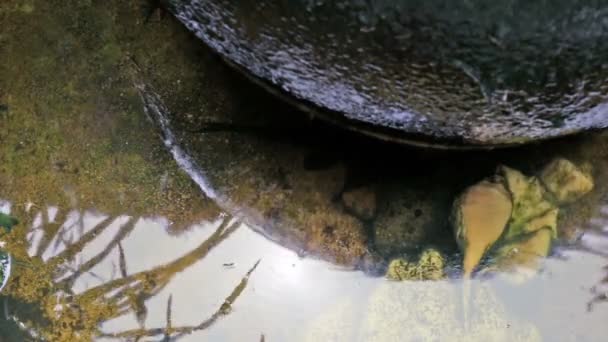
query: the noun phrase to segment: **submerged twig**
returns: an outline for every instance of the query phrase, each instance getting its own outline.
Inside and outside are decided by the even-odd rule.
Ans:
[[[77,254],[81,252],[85,245],[92,241],[96,237],[104,230],[114,221],[114,217],[108,217],[99,223],[88,232],[80,237],[78,241],[66,247],[64,251],[49,259],[47,262],[51,264],[54,264],[72,260]]]
[[[168,264],[158,267],[154,270],[138,272],[127,277],[113,280],[105,284],[89,289],[82,294],[82,296],[92,295],[95,296],[106,294],[135,281],[139,281],[147,279],[152,279],[157,284],[154,289],[149,292],[153,293],[166,285],[173,275],[183,270],[208,254],[212,249],[229,236],[240,226],[239,221],[227,228],[225,228],[231,219],[226,218],[214,233],[198,247],[187,254]]]
[[[594,287],[591,291],[594,295],[594,296],[587,304],[587,311],[590,312],[592,311],[594,306],[599,303],[604,302],[608,302],[608,291],[598,293],[597,289]]]
[[[103,251],[99,253],[80,266],[79,266],[77,271],[68,277],[62,280],[58,285],[62,287],[71,288],[78,277],[85,273],[89,271],[103,260],[106,256],[110,254],[114,247],[128,235],[134,228],[139,219],[138,217],[134,217],[129,219],[129,221],[122,226],[119,231],[114,237],[110,243],[105,247]]]
[[[119,259],[119,267],[121,274],[122,277],[125,278],[127,277],[127,270],[126,261],[123,248],[122,247],[121,243],[118,243]]]
[[[166,315],[166,321],[165,334],[163,338],[163,341],[169,341],[172,333],[172,295],[170,295],[167,302]]]
[[[225,299],[219,308],[208,318],[203,321],[199,324],[194,326],[187,326],[171,328],[171,332],[177,335],[167,337],[168,328],[138,329],[128,330],[123,332],[108,334],[102,334],[101,337],[126,338],[133,338],[150,337],[165,334],[165,341],[169,338],[174,338],[176,339],[196,331],[207,329],[222,317],[229,314],[232,310],[232,306],[242,293],[247,286],[250,277],[257,267],[261,260],[258,260],[249,270],[244,276],[239,283]],[[168,318],[170,317],[170,312],[168,309]],[[169,301],[168,308],[171,306]],[[168,326],[170,322],[168,321]]]
[[[54,236],[58,233],[60,229],[67,219],[69,212],[61,207],[58,207],[58,210],[52,222],[51,223],[48,217],[48,209],[43,207],[40,212],[42,216],[43,235],[36,251],[36,255],[41,256],[46,250],[49,246]]]

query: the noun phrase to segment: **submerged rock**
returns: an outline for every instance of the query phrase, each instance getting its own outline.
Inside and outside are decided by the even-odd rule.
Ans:
[[[302,218],[302,222],[308,228],[308,235],[306,239],[306,251],[313,254],[336,263],[347,266],[356,266],[367,251],[366,242],[366,236],[362,224],[356,219],[349,215],[333,213],[329,211],[321,211],[311,215],[307,218]]]
[[[540,182],[536,177],[528,177],[516,170],[505,166],[501,166],[498,171],[504,178],[506,182],[506,186],[511,194],[513,203],[513,207],[508,228],[503,240],[510,240],[522,234],[530,233],[547,226],[551,228],[555,237],[557,234],[556,230],[557,210],[556,206],[547,199],[547,192]]]
[[[472,309],[469,329],[465,328],[461,316],[460,300],[455,294],[453,285],[448,282],[389,282],[381,284],[371,295],[362,326],[359,340],[364,341],[541,341],[542,339],[538,330],[534,325],[509,314],[504,305],[488,285],[480,283],[472,299]]]
[[[379,203],[377,216],[374,221],[374,239],[375,247],[379,253],[385,257],[391,257],[405,252],[418,251],[430,237],[437,236],[444,233],[442,229],[446,226],[447,220],[445,213],[449,210],[449,202],[437,191],[426,191],[422,189],[398,188],[397,190],[388,192]]]
[[[374,190],[368,187],[361,187],[353,190],[345,191],[342,195],[342,201],[346,209],[348,210],[361,219],[368,220],[372,219],[376,213],[376,194]]]
[[[502,235],[512,213],[512,200],[507,190],[500,180],[494,181],[485,180],[468,188],[455,202],[453,214],[453,224],[457,242],[464,254],[463,269],[465,276],[469,276],[488,250]]]
[[[542,259],[549,254],[552,240],[558,237],[558,227],[559,205],[569,203],[581,197],[593,189],[593,180],[589,174],[569,161],[560,158],[551,162],[542,171],[538,177],[525,175],[519,171],[505,166],[499,166],[495,184],[485,180],[469,188],[454,204],[453,226],[457,233],[457,240],[464,255],[463,267],[465,275],[469,275],[487,253],[490,258],[490,264],[483,272],[500,271],[523,275],[517,279],[526,279],[540,268]],[[508,192],[502,196],[492,195],[491,186]],[[500,226],[503,222],[508,224]]]
[[[526,235],[515,241],[503,245],[493,253],[494,259],[491,266],[484,270],[484,272],[490,272],[494,271],[504,275],[508,275],[509,280],[516,283],[520,283],[533,277],[540,268],[542,264],[542,259],[549,254],[553,232],[550,228],[541,228],[541,229]]]
[[[408,261],[402,258],[392,260],[389,264],[386,276],[388,279],[400,281],[409,280],[438,280],[445,277],[444,269],[445,265],[445,259],[439,252],[433,249],[426,249],[421,255],[417,263]]]
[[[311,321],[305,325],[303,338],[293,340],[300,341],[460,341],[517,341],[534,342],[543,340],[540,331],[534,324],[511,313],[499,297],[487,283],[475,284],[477,290],[472,298],[471,324],[468,329],[463,325],[460,300],[456,294],[454,284],[447,281],[419,282],[404,282],[386,281],[381,283],[365,296],[366,300],[362,301],[354,298],[340,299],[329,305]]]
[[[569,203],[575,201],[592,190],[594,187],[594,182],[590,172],[578,167],[571,162],[565,159],[559,158],[552,162],[543,169],[539,177],[543,184],[552,194],[557,202],[561,203]]]

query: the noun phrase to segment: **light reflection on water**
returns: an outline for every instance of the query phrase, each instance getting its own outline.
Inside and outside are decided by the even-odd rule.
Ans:
[[[123,216],[110,217],[94,211],[71,211],[65,215],[64,223],[40,254],[44,226],[39,212],[28,232],[28,252],[29,256],[40,255],[47,262],[67,253],[72,247],[89,239],[72,258],[58,264],[55,281],[59,283],[69,277],[95,256],[104,255],[91,268],[76,277],[71,287],[76,296],[111,283],[122,276],[157,270],[182,259],[188,261],[170,272],[169,281],[145,300],[144,319],[141,315],[142,308],[132,307],[122,315],[103,321],[101,331],[108,335],[136,329],[164,328],[166,324],[167,300],[171,298],[172,327],[195,326],[215,313],[233,289],[257,260],[261,261],[243,292],[233,303],[232,310],[207,329],[183,336],[182,341],[199,341],[203,339],[227,341],[259,340],[262,335],[269,341],[307,341],[330,340],[391,341],[440,339],[488,341],[533,340],[540,335],[546,340],[599,341],[608,333],[605,319],[608,315],[608,305],[598,303],[589,310],[587,305],[593,297],[591,289],[605,277],[606,257],[584,251],[564,251],[559,258],[548,258],[541,274],[523,285],[513,286],[499,277],[474,284],[472,326],[465,332],[461,318],[459,280],[431,282],[393,282],[342,269],[323,261],[300,257],[294,252],[272,242],[248,227],[229,217],[222,217],[210,222],[202,222],[177,235],[168,233],[166,220]],[[211,237],[222,222],[239,225],[235,232],[200,259],[183,258]],[[606,250],[607,238],[597,233],[588,233],[581,239],[595,250]],[[56,206],[46,209],[50,223],[59,214]],[[2,211],[8,212],[10,202],[2,202]],[[120,233],[130,223],[132,227],[124,237]],[[124,340],[107,337],[102,340]],[[125,258],[121,261],[121,247]]]

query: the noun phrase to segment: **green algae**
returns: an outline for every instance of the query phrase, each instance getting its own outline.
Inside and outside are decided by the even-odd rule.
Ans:
[[[386,275],[387,279],[400,281],[409,280],[439,280],[445,278],[445,272],[446,262],[444,256],[434,249],[428,249],[422,252],[417,262],[410,262],[400,258],[392,260],[389,264]]]
[[[594,184],[590,169],[592,165],[586,164],[579,168],[567,159],[558,158],[545,167],[542,171],[539,177],[543,184],[552,195],[556,202],[560,204],[566,204],[574,202],[593,190]]]
[[[482,249],[483,255],[479,255],[478,263],[484,255],[490,259],[490,264],[486,266],[483,272],[503,272],[515,274],[523,270],[529,275],[539,270],[544,257],[548,256],[552,242],[559,237],[558,220],[561,207],[583,197],[593,189],[594,183],[589,173],[583,170],[564,158],[556,158],[545,166],[540,172],[539,177],[533,176],[526,176],[521,172],[512,168],[504,166],[499,167],[495,179],[511,194],[506,200],[512,203],[506,225],[501,226],[500,231],[495,232],[494,238],[489,245]],[[494,210],[491,204],[486,201],[475,202],[482,211],[490,212]],[[462,231],[466,230],[457,214],[452,220],[455,227]],[[460,212],[467,203],[457,199],[454,204],[455,208]],[[470,234],[469,239],[486,239],[482,234]],[[465,257],[469,252],[470,244],[461,244]],[[483,229],[488,222],[487,218],[480,221]],[[466,275],[469,267],[476,267],[477,264],[464,267]],[[488,181],[481,181],[474,186],[481,186]]]
[[[156,41],[137,40],[139,46],[132,46],[130,39],[150,31],[162,31],[161,27],[143,27],[135,20],[122,21],[117,25],[116,14],[134,12],[133,5],[110,2],[103,6],[79,1],[56,2],[34,1],[28,3],[38,9],[26,15],[20,12],[3,13],[1,19],[4,30],[0,58],[0,100],[7,108],[0,131],[0,198],[8,198],[17,203],[50,203],[69,207],[94,208],[111,213],[128,212],[142,215],[165,216],[177,227],[184,227],[201,218],[217,215],[218,210],[200,194],[199,189],[173,161],[160,142],[152,125],[143,118],[138,97],[129,81],[121,73],[122,63],[128,51],[133,54],[154,50]],[[2,7],[9,8],[17,1],[10,1]],[[28,25],[24,21],[37,23]]]
[[[8,232],[10,232],[13,226],[17,225],[20,222],[16,218],[6,214],[0,212],[0,227],[5,229]]]
[[[536,177],[527,177],[517,170],[503,166],[499,171],[504,177],[508,189],[512,195],[513,209],[505,238],[507,240],[519,235],[531,232],[541,227],[536,227],[536,224],[528,224],[532,221],[538,218],[548,217],[548,222],[550,222],[552,216],[556,218],[555,206],[547,198],[546,190]],[[556,221],[551,227],[555,238],[557,235]]]

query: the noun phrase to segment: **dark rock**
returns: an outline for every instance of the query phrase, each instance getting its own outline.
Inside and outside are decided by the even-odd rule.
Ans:
[[[274,92],[305,106],[319,116],[355,129],[397,140],[432,145],[506,145],[569,134],[581,130],[608,126],[606,78],[608,74],[604,58],[608,53],[608,2],[593,0],[527,1],[523,0],[415,1],[361,0],[316,2],[305,0],[284,2],[253,0],[230,1],[226,0],[169,0],[170,8],[187,27],[212,48],[232,62],[236,67]]]
[[[449,199],[431,192],[418,191],[406,188],[401,191],[395,190],[386,195],[378,205],[378,212],[374,224],[375,247],[383,256],[391,256],[418,249],[435,237],[451,235],[446,230],[449,213]]]
[[[342,195],[342,202],[346,209],[358,217],[364,220],[370,220],[376,215],[376,194],[374,190],[368,187],[364,187],[346,191]]]

